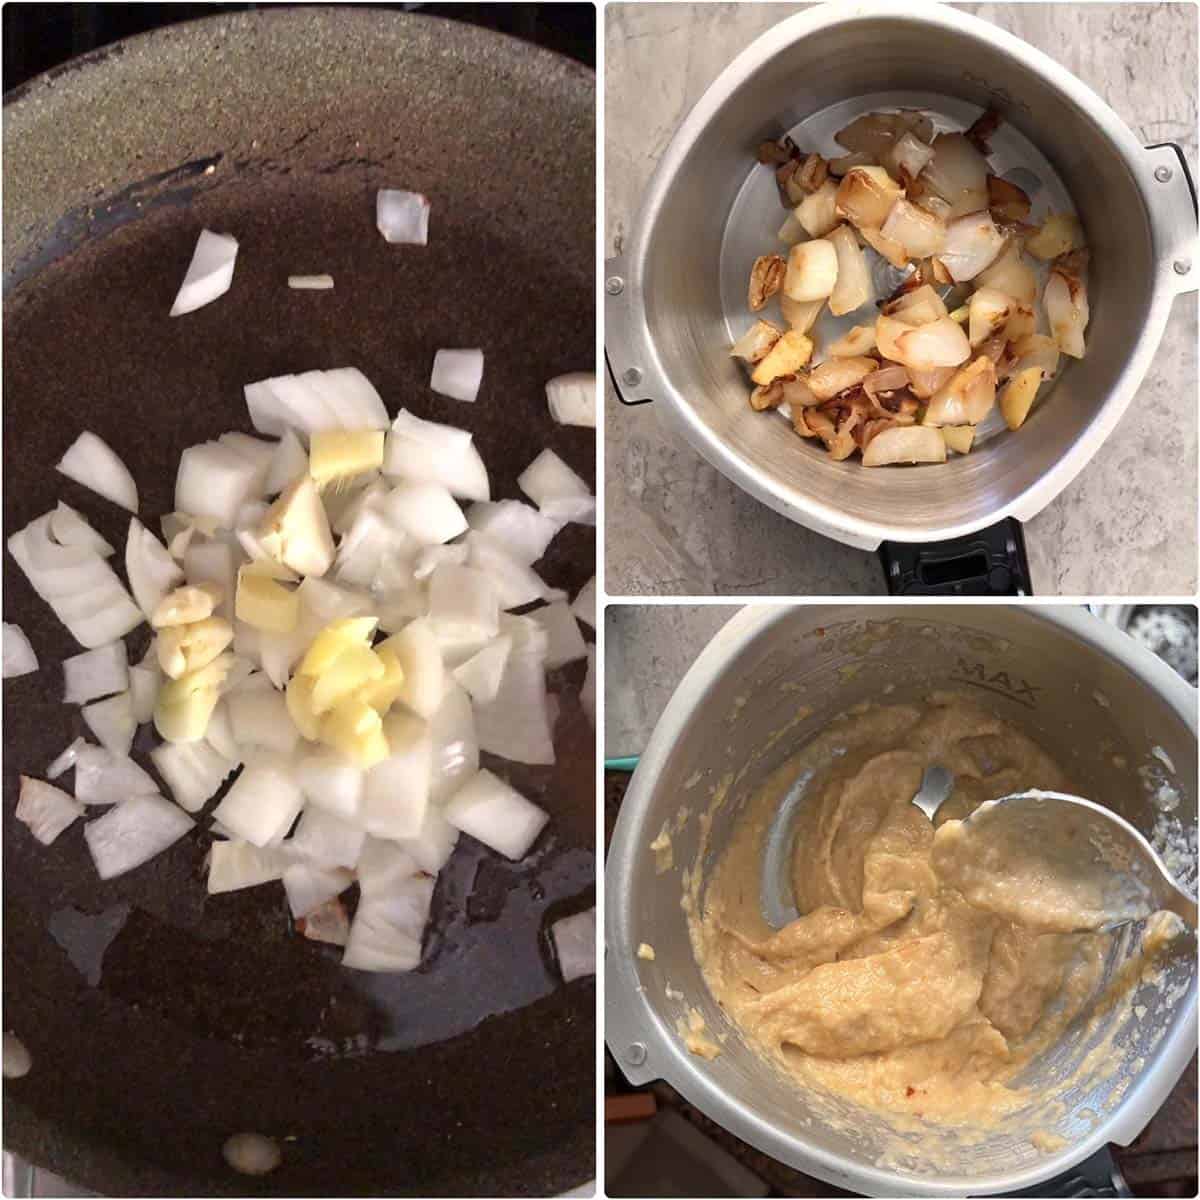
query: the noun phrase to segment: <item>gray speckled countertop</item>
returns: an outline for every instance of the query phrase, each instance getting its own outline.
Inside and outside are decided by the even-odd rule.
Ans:
[[[875,557],[816,535],[755,502],[666,429],[652,404],[625,410],[606,379],[606,586],[613,595],[873,594],[886,590]],[[1155,362],[1134,402],[1144,419],[1124,418],[1084,472],[1026,528],[1027,548],[1037,594],[1191,595],[1196,587],[1197,369],[1196,296],[1177,300]],[[636,213],[642,190],[684,115],[729,61],[763,31],[804,5],[615,3],[606,8],[606,252],[612,254]],[[1099,93],[1145,143],[1176,141],[1183,146],[1194,174],[1197,148],[1197,8],[1190,4],[962,4],[1043,50]],[[1148,437],[1147,429],[1164,430],[1168,437]]]

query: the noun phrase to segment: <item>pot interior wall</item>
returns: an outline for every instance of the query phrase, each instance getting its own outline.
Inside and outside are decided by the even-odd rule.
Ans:
[[[749,478],[785,512],[821,504],[853,521],[884,523],[900,537],[919,539],[930,526],[987,521],[1037,483],[1088,430],[1108,402],[1137,344],[1151,300],[1155,261],[1148,212],[1129,168],[1095,120],[1032,70],[998,48],[912,16],[846,18],[781,50],[734,90],[694,140],[649,225],[645,285],[647,325],[663,371],[695,418],[738,457]],[[749,385],[741,366],[728,356],[730,314],[722,307],[719,262],[732,208],[752,171],[765,178],[766,170],[752,165],[756,143],[793,128],[816,112],[866,94],[907,91],[945,96],[942,111],[961,111],[967,123],[989,104],[1042,152],[1071,194],[1093,253],[1089,287],[1091,312],[1087,359],[1066,365],[1048,401],[1040,403],[1022,432],[993,437],[974,452],[934,468],[869,472],[855,460],[835,464],[821,447],[795,436],[781,418],[754,413],[747,404]],[[785,213],[778,204],[772,222],[755,231],[762,254],[783,248],[773,236]]]
[[[709,689],[675,745],[631,836],[643,848],[666,824],[672,831],[672,870],[631,872],[629,942],[654,945],[655,962],[639,964],[639,977],[654,1015],[668,1031],[694,1005],[724,1046],[714,1061],[688,1060],[740,1109],[738,1134],[752,1138],[755,1129],[779,1131],[804,1145],[792,1161],[811,1170],[813,1149],[869,1166],[886,1153],[901,1174],[915,1180],[960,1176],[979,1191],[989,1190],[986,1181],[1047,1160],[1028,1141],[1033,1129],[1046,1126],[1077,1144],[1091,1128],[1078,1111],[1087,1106],[1102,1114],[1123,1092],[1131,1070],[1124,1066],[1107,1080],[1092,1080],[1066,1093],[1067,1113],[1049,1125],[1043,1116],[1011,1124],[966,1151],[956,1139],[941,1144],[937,1134],[923,1130],[906,1151],[878,1118],[840,1102],[798,1102],[796,1087],[751,1051],[710,995],[692,953],[680,900],[686,872],[697,866],[702,822],[697,819],[723,790],[726,798],[713,815],[707,854],[698,865],[705,875],[724,847],[743,804],[765,778],[833,717],[862,700],[913,700],[946,688],[969,695],[1027,732],[1063,763],[1086,794],[1122,812],[1149,836],[1160,814],[1150,799],[1165,770],[1152,749],[1160,746],[1176,768],[1171,780],[1181,796],[1175,815],[1189,827],[1196,822],[1196,742],[1192,730],[1148,684],[1067,630],[1023,610],[886,607],[864,619],[833,608],[807,607],[764,629]],[[1124,1024],[1115,1038],[1126,1062],[1144,1055],[1141,1071],[1152,1071],[1156,1057],[1151,1035],[1172,1025],[1195,1001],[1195,964],[1181,957],[1173,969],[1178,996],[1145,989],[1136,999],[1150,1011],[1144,1021]],[[1106,1031],[1104,1027],[1088,1036],[1072,1034],[1032,1074],[1050,1081],[1068,1064],[1072,1068]],[[729,1112],[709,1114],[727,1124]],[[1058,1170],[1072,1161],[1065,1149]]]

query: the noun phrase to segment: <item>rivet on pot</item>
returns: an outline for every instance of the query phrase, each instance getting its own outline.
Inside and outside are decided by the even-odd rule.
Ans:
[[[1181,275],[1185,275],[1189,273],[1191,268],[1190,260],[1176,260],[1173,265],[1175,273]]]
[[[606,292],[611,295],[618,295],[622,293],[624,289],[624,280],[618,276],[611,276],[606,281]]]
[[[1154,176],[1157,181],[1165,183],[1169,181],[1172,177],[1173,173],[1170,167],[1163,165],[1155,169]]]
[[[622,374],[622,382],[629,386],[635,386],[641,382],[642,376],[642,372],[637,367],[629,367]]]
[[[646,1061],[647,1055],[647,1050],[644,1044],[638,1042],[634,1042],[626,1049],[626,1059],[631,1065],[638,1066],[642,1065]]]

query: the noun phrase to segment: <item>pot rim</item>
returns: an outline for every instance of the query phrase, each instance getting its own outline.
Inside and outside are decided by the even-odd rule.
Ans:
[[[962,537],[1010,516],[1027,523],[1053,500],[1081,472],[1121,419],[1144,377],[1161,340],[1174,296],[1196,285],[1175,275],[1164,249],[1172,240],[1160,200],[1153,192],[1153,170],[1164,161],[1140,143],[1117,113],[1094,91],[1043,52],[996,25],[933,0],[915,0],[901,12],[891,0],[865,0],[850,7],[829,1],[783,20],[763,33],[726,66],[683,120],[661,158],[643,196],[627,251],[607,262],[606,275],[618,275],[626,282],[617,299],[610,295],[606,315],[617,357],[637,365],[643,395],[661,399],[673,423],[703,458],[755,498],[790,519],[844,543],[873,551],[885,540],[916,543]],[[926,527],[894,527],[875,519],[849,518],[834,505],[818,501],[751,463],[711,429],[670,382],[649,332],[645,303],[645,275],[650,233],[656,226],[670,185],[701,134],[745,80],[769,59],[828,27],[881,19],[929,25],[934,33],[947,29],[992,45],[1016,59],[1092,118],[1115,148],[1141,195],[1156,260],[1149,304],[1135,351],[1116,374],[1106,398],[1064,454],[1041,476],[983,516],[965,520],[945,520]],[[617,363],[613,375],[620,380],[622,363]]]
[[[754,605],[737,612],[702,650],[673,693],[650,738],[626,793],[608,854],[605,885],[605,1038],[625,1073],[635,1085],[661,1077],[724,1128],[758,1148],[829,1183],[876,1196],[956,1196],[999,1193],[1031,1187],[1066,1172],[1109,1143],[1130,1144],[1165,1099],[1197,1048],[1197,978],[1194,974],[1174,1022],[1157,1047],[1155,1069],[1142,1074],[1124,1094],[1118,1107],[1092,1128],[1087,1138],[1008,1175],[960,1175],[932,1178],[883,1169],[804,1144],[802,1138],[782,1132],[763,1117],[730,1100],[649,1003],[636,971],[630,913],[624,908],[646,833],[645,816],[670,754],[700,706],[743,650],[799,609],[841,616],[848,611],[891,611],[907,620],[934,620],[947,613],[947,604],[880,604]],[[1196,732],[1198,694],[1156,656],[1103,619],[1073,605],[1005,605],[1025,620],[1042,621],[1116,661],[1159,693],[1186,725]],[[647,1048],[643,1063],[632,1064],[626,1052],[635,1041]]]

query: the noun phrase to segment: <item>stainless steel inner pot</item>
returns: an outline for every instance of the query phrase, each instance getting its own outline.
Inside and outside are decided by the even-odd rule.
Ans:
[[[1041,52],[994,26],[941,4],[874,2],[821,5],[780,23],[753,43],[718,77],[685,120],[660,161],[622,255],[607,262],[606,348],[616,382],[626,400],[657,399],[705,459],[758,499],[812,529],[866,550],[884,541],[933,542],[977,530],[1007,516],[1030,520],[1082,469],[1126,410],[1158,345],[1173,298],[1198,286],[1195,209],[1186,169],[1170,146],[1145,148],[1098,96]],[[750,410],[746,376],[728,353],[732,333],[745,327],[745,281],[733,286],[751,241],[765,254],[785,213],[779,205],[765,226],[758,209],[774,189],[766,171],[753,165],[755,145],[815,119],[814,134],[831,136],[830,115],[870,111],[866,99],[886,107],[915,102],[935,108],[943,127],[968,124],[983,106],[998,108],[1012,137],[1049,169],[1043,202],[1055,201],[1064,187],[1085,227],[1092,254],[1087,358],[1070,364],[1021,431],[988,437],[970,454],[941,465],[877,470],[831,461],[824,449],[795,436],[780,419]]]
[[[1060,1116],[1014,1117],[970,1148],[940,1141],[936,1128],[913,1134],[911,1163],[881,1167],[882,1151],[895,1164],[894,1142],[875,1115],[846,1105],[836,1120],[752,1051],[709,993],[691,950],[682,900],[684,870],[706,870],[719,855],[743,804],[768,775],[831,717],[864,700],[913,698],[946,687],[971,693],[1031,735],[1066,765],[1085,794],[1120,811],[1160,846],[1169,824],[1179,872],[1194,877],[1197,800],[1196,694],[1161,661],[1106,622],[1074,608],[895,604],[871,607],[822,605],[746,609],[717,633],[677,689],[643,755],[621,810],[606,869],[606,1041],[635,1085],[663,1077],[713,1120],[782,1161],[851,1191],[887,1196],[987,1194],[1026,1188],[1061,1173],[1109,1142],[1129,1144],[1178,1080],[1196,1046],[1197,985],[1195,956],[1177,955],[1164,990],[1142,987],[1133,999],[1146,1010],[1140,1021],[1117,1009],[1119,1068],[1106,1080],[1092,1070],[1068,1093]],[[1077,1027],[1030,1070],[1029,1085],[1067,1074],[1107,1030]],[[712,1062],[689,1054],[677,1032],[677,1021],[695,1006],[724,1048]],[[725,803],[714,813],[707,858],[698,862],[703,814],[717,789],[732,777]],[[660,872],[649,846],[666,824],[671,831],[673,867]],[[1029,1141],[1036,1127],[1065,1138],[1064,1148],[1044,1154]],[[1165,816],[1152,797],[1165,781],[1177,791],[1178,805]],[[653,962],[635,957],[642,941],[654,947]],[[812,712],[789,728],[801,704]]]

